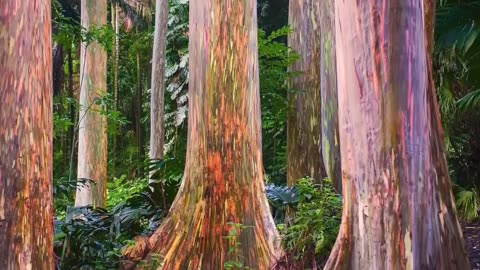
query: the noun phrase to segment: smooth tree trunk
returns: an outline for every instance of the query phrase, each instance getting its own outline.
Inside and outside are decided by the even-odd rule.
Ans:
[[[340,139],[342,162],[344,204],[343,218],[340,232],[325,269],[470,269],[456,212],[443,147],[438,110],[434,110],[436,103],[429,59],[429,53],[426,46],[427,31],[434,30],[425,26],[425,6],[422,0],[405,1],[395,0],[388,2],[346,0],[335,2],[336,20],[336,36]]]
[[[289,83],[289,106],[287,135],[288,139],[287,146],[288,157],[287,172],[287,181],[289,185],[293,185],[300,178],[308,176],[320,183],[326,175],[322,155],[321,125],[320,68],[320,50],[321,46],[320,15],[320,1],[312,0],[299,0],[289,2],[289,24],[293,28],[293,32],[288,39],[289,46],[300,55],[300,59],[291,66],[289,72],[299,72],[300,74],[292,78]]]
[[[54,269],[53,238],[53,180],[52,165],[53,115],[52,104],[53,92],[52,71],[51,6],[50,1],[32,0],[28,1],[16,0],[1,0],[0,5],[0,67],[0,207],[0,269]]]
[[[168,0],[156,0],[155,17],[155,26],[154,41],[152,61],[151,90],[151,99],[150,142],[149,158],[154,161],[158,161],[164,158],[165,125],[164,120],[164,91],[165,85],[164,80],[165,76],[166,56],[166,51],[168,23]],[[151,179],[155,172],[153,169],[150,173],[149,182],[152,183],[157,179]]]
[[[320,52],[320,64],[321,114],[321,127],[322,155],[327,175],[338,192],[342,192],[341,160],[340,153],[338,113],[337,75],[336,70],[335,35],[335,11],[334,0],[326,0],[321,1],[320,14],[320,29],[321,33]]]
[[[71,46],[68,51],[67,55],[68,69],[68,96],[70,100],[69,111],[69,116],[71,124],[68,131],[69,144],[72,152],[75,147],[71,145],[76,145],[75,138],[75,126],[76,122],[75,117],[75,105],[74,100],[76,100],[75,98],[74,91],[73,66],[72,47],[74,46]],[[71,152],[65,152],[70,154],[69,155],[73,157],[73,156]]]
[[[107,56],[105,50],[98,42],[95,41],[89,44],[83,43],[81,47],[80,66],[81,87],[80,98],[79,131],[78,160],[78,166],[77,177],[87,181],[85,184],[79,183],[77,190],[75,201],[75,206],[82,206],[91,205],[95,207],[104,207],[106,202],[107,158],[107,132],[106,134],[107,121],[106,116],[101,114],[101,110],[107,110],[100,100],[106,95],[106,64]],[[92,27],[100,27],[106,24],[107,8],[107,0],[81,0],[81,22],[82,26],[89,30]]]
[[[275,259],[279,239],[264,191],[261,139],[261,121],[259,87],[256,0],[190,0],[190,45],[189,126],[186,166],[183,180],[179,191],[166,219],[149,241],[150,253],[146,260],[156,255],[162,257],[164,269],[224,269],[226,262],[241,262],[244,266],[260,270],[269,269]],[[232,236],[237,224],[241,224],[244,228]]]
[[[138,51],[136,55],[137,63],[137,88],[135,100],[134,110],[135,116],[136,142],[138,149],[138,160],[142,163],[145,157],[144,140],[144,127],[142,123],[142,119],[143,109],[142,107],[143,103],[143,90],[142,75],[140,59],[140,55]],[[143,166],[139,166],[138,171],[142,176],[143,170]]]
[[[119,83],[118,79],[119,71],[119,66],[120,44],[120,9],[121,9],[118,3],[117,3],[114,8],[115,18],[114,24],[115,30],[115,44],[114,49],[115,47],[114,58],[114,108],[117,112],[119,102],[118,97],[119,87],[118,83]]]

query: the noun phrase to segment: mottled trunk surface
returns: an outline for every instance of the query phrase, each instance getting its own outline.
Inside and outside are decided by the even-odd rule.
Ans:
[[[431,109],[435,104],[426,44],[424,5],[422,0],[407,1],[395,0],[388,2],[346,0],[336,2],[336,36],[340,139],[342,162],[344,205],[343,218],[338,238],[325,269],[470,269],[456,213],[440,132],[438,112]]]
[[[80,179],[87,179],[95,182],[84,185],[78,185],[75,201],[75,206],[81,206],[92,205],[95,207],[103,207],[106,203],[107,157],[107,136],[106,129],[107,123],[106,116],[100,114],[100,111],[105,109],[97,100],[106,95],[106,62],[107,56],[103,47],[98,42],[93,42],[89,44],[83,43],[81,47],[80,64],[81,89],[80,96],[79,131],[78,160],[78,166],[77,177]],[[82,26],[89,30],[92,27],[100,27],[106,24],[107,8],[107,0],[81,0],[81,22]]]
[[[288,155],[287,174],[287,183],[292,186],[298,179],[307,176],[314,178],[319,183],[326,175],[322,158],[321,131],[320,64],[321,33],[320,28],[320,2],[313,0],[299,0],[289,2],[289,24],[294,30],[288,40],[289,45],[296,53],[300,54],[300,59],[293,64],[290,69],[291,72],[301,72],[301,74],[291,79],[289,83],[289,107],[287,135],[288,139],[287,148]]]
[[[166,59],[167,28],[168,16],[168,0],[156,0],[155,17],[155,26],[154,43],[152,61],[151,90],[151,100],[150,145],[149,158],[152,160],[162,160],[164,157],[164,138],[165,134],[164,111],[164,93],[165,83],[164,83]],[[154,182],[152,176],[156,171],[150,171],[150,183]]]
[[[53,96],[52,85],[51,1],[29,0],[1,0],[0,5],[0,150],[0,269],[54,269],[53,240],[53,227],[52,152],[53,129],[52,100]]]
[[[338,107],[337,79],[336,68],[335,37],[335,11],[334,0],[325,0],[321,2],[320,22],[321,40],[320,58],[321,60],[320,66],[321,112],[321,125],[322,154],[327,176],[330,178],[334,186],[338,192],[342,192],[342,185],[340,147],[339,138]]]
[[[279,239],[264,191],[261,143],[261,122],[259,89],[256,0],[190,0],[190,49],[189,122],[187,157],[184,178],[178,194],[167,218],[150,240],[152,254],[160,253],[164,258],[164,269],[223,269],[227,261],[239,261],[253,269],[268,269],[274,261]],[[247,227],[233,239],[226,238],[235,227],[232,223],[241,224]],[[239,243],[233,252],[228,252]]]

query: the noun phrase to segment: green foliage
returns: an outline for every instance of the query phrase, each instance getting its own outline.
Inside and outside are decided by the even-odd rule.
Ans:
[[[477,188],[465,189],[458,186],[458,191],[456,194],[456,203],[457,209],[460,215],[464,218],[471,221],[476,219],[479,217],[480,199],[477,192]]]
[[[113,181],[107,183],[108,192],[108,196],[107,203],[109,210],[116,206],[127,200],[127,201],[137,194],[144,190],[148,187],[148,179],[137,179],[133,181],[126,181],[126,175],[123,175],[119,178],[114,178]]]
[[[93,267],[95,269],[119,269],[121,258],[121,248],[126,245],[136,236],[144,234],[149,236],[158,226],[163,216],[163,211],[151,198],[157,196],[147,187],[139,192],[131,193],[121,202],[107,210],[99,208],[94,209],[90,207],[68,207],[65,219],[56,221],[55,253],[61,260],[59,264],[62,269],[80,269],[87,266]]]
[[[286,130],[287,126],[287,116],[288,106],[287,97],[288,90],[287,83],[287,79],[295,74],[288,73],[287,69],[292,63],[298,59],[298,55],[289,52],[289,48],[278,40],[286,37],[292,30],[288,27],[282,27],[267,36],[264,31],[260,29],[258,38],[259,52],[259,67],[260,91],[262,110],[263,155],[265,171],[273,183],[286,183],[286,161],[287,157],[286,150],[287,134]]]
[[[479,186],[480,173],[478,169],[478,161],[480,157],[480,142],[478,135],[480,131],[479,124],[480,115],[478,109],[480,105],[480,54],[480,26],[478,22],[480,18],[480,1],[476,0],[465,1],[441,0],[437,10],[435,36],[435,45],[433,59],[435,80],[437,88],[439,102],[445,134],[447,155],[452,179],[460,186]]]
[[[336,239],[341,221],[342,205],[342,199],[335,191],[330,181],[326,178],[321,185],[314,185],[312,179],[300,179],[296,185],[299,195],[299,200],[292,225],[286,228],[285,234],[283,240],[283,245],[285,249],[296,262],[296,264],[301,265],[305,268],[317,259],[325,259],[328,255]]]

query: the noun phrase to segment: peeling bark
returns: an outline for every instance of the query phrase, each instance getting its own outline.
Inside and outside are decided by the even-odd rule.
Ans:
[[[80,65],[81,83],[79,125],[78,166],[77,178],[82,179],[88,179],[94,182],[86,185],[78,185],[75,201],[75,206],[82,206],[91,205],[95,207],[104,207],[106,203],[107,155],[107,135],[106,130],[107,120],[105,115],[102,115],[98,112],[103,109],[101,104],[98,104],[94,101],[106,95],[106,64],[107,56],[103,47],[95,41],[90,44],[83,43],[81,47]],[[106,24],[107,8],[107,0],[81,0],[81,25],[87,29],[93,26],[99,27]]]
[[[343,218],[337,241],[325,269],[470,269],[467,259],[460,227],[457,219],[440,131],[438,110],[432,110],[436,102],[426,41],[427,31],[433,30],[425,26],[425,6],[422,0],[405,1],[395,0],[388,2],[347,0],[336,2],[336,37],[340,139],[342,162],[344,205]]]
[[[321,124],[322,154],[327,176],[332,182],[337,191],[342,193],[341,165],[338,118],[338,102],[337,83],[336,64],[335,41],[335,19],[334,0],[325,0],[321,2],[320,22],[321,40],[320,58],[321,62],[320,66],[321,112]]]
[[[0,269],[54,269],[53,240],[53,220],[52,159],[53,121],[52,102],[53,94],[52,71],[51,6],[50,1],[32,0],[28,1],[16,0],[1,0],[0,5],[0,173]]]
[[[302,72],[302,74],[291,79],[290,83],[288,123],[287,134],[288,139],[287,148],[288,155],[287,174],[287,181],[289,185],[293,185],[300,178],[308,176],[319,182],[326,176],[322,156],[321,131],[320,64],[321,33],[320,28],[320,1],[310,0],[289,1],[289,24],[294,30],[288,40],[289,45],[296,53],[300,54],[300,59],[294,63],[290,69],[291,72]]]
[[[164,157],[164,141],[165,134],[164,111],[164,91],[165,85],[164,80],[165,76],[166,54],[168,11],[168,0],[156,0],[155,19],[155,27],[154,42],[152,62],[151,89],[151,98],[150,147],[149,158],[152,160],[162,160]],[[150,183],[154,182],[152,176],[156,171],[150,171]]]
[[[161,254],[164,260],[163,269],[223,269],[226,261],[241,261],[244,265],[258,270],[268,269],[272,265],[278,245],[278,236],[264,191],[261,143],[261,122],[259,89],[256,0],[190,0],[190,44],[189,125],[186,167],[182,184],[167,218],[150,240],[149,246],[152,251],[147,259],[154,254]],[[233,253],[228,251],[236,244],[225,238],[234,227],[231,223],[242,224],[247,227],[236,237],[235,242],[240,244]]]

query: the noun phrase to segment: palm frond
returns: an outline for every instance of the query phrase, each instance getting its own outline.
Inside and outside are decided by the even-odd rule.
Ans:
[[[480,88],[476,90],[472,91],[467,94],[458,100],[456,103],[459,109],[464,110],[462,111],[472,110],[476,108],[480,107]]]

